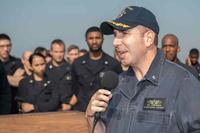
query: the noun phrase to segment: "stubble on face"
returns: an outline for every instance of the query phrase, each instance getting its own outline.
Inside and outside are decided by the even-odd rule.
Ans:
[[[89,32],[86,38],[86,41],[91,52],[100,52],[102,49],[103,40],[103,36],[100,32],[94,31],[96,32]]]

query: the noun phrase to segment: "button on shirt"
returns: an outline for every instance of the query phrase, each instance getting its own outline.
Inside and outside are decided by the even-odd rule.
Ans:
[[[127,72],[120,74],[119,83],[116,89],[113,90],[113,96],[110,102],[107,110],[102,116],[102,120],[106,126],[106,132],[111,133],[149,133],[147,132],[156,133],[195,133],[200,132],[200,83],[190,72],[176,64],[171,62],[164,59],[164,55],[158,48],[158,52],[147,73],[141,81],[138,81],[135,76],[134,72],[131,67]]]

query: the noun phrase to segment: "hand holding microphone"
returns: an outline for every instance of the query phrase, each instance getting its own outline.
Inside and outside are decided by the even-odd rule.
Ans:
[[[108,105],[109,101],[112,97],[112,95],[110,91],[103,89],[99,89],[92,97],[89,104],[87,108],[86,114],[90,117],[96,116],[95,115],[95,113],[98,112],[104,112],[106,109]]]
[[[94,116],[96,112],[104,112],[106,109],[108,105],[108,103],[112,97],[111,90],[115,88],[116,88],[116,87],[118,83],[118,74],[114,73],[116,72],[110,71],[106,71],[108,72],[104,72],[100,73],[100,82],[102,89],[99,89],[92,97],[88,106],[86,113],[86,115],[90,116]]]
[[[93,131],[91,132],[94,132],[94,129],[97,122],[100,118],[100,112],[102,112],[106,111],[109,102],[112,97],[112,95],[111,90],[115,88],[117,88],[116,87],[118,83],[118,76],[115,72],[109,71],[105,72],[100,73],[101,85],[103,89],[99,89],[92,97],[88,105],[86,112],[86,116],[89,117],[94,117],[93,127]]]

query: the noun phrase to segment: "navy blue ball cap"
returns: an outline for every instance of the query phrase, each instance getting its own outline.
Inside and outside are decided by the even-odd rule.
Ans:
[[[135,27],[139,25],[145,26],[146,27],[152,30],[157,34],[159,34],[159,26],[155,16],[152,12],[145,8],[136,6],[130,6],[126,8],[118,15],[118,17],[114,20],[109,20],[102,23],[101,22],[100,28],[103,34],[108,35],[113,34],[113,30],[116,29],[122,31],[124,31]]]

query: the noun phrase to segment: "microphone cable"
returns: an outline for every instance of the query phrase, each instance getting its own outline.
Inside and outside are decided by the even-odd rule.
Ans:
[[[95,118],[94,119],[92,130],[92,133],[94,133],[94,132],[97,122],[100,120]]]

